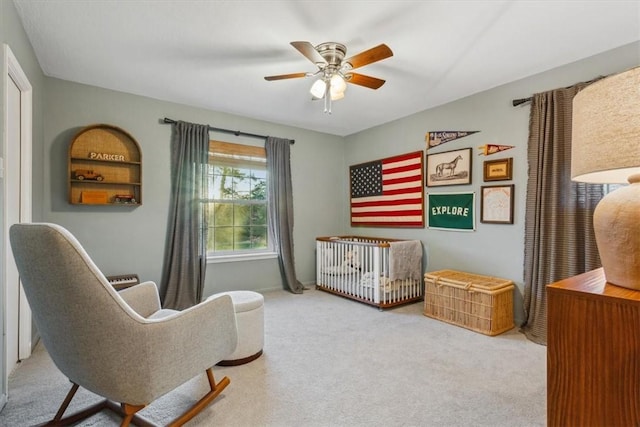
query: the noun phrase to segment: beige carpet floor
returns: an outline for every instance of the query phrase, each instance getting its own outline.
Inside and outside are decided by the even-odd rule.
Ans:
[[[263,356],[247,365],[214,368],[216,380],[228,375],[232,382],[215,402],[187,425],[244,427],[263,426],[301,427],[346,426],[488,426],[496,427],[541,426],[546,425],[546,347],[532,343],[515,329],[494,338],[425,317],[421,302],[384,311],[311,288],[301,296],[279,291],[265,292],[265,346]],[[0,426],[30,426],[50,420],[71,385],[55,368],[41,344],[10,376],[8,403],[0,413]],[[208,382],[203,373],[141,411],[149,419],[160,424],[170,421],[205,392]],[[79,426],[117,426],[120,420],[106,412],[83,422]],[[69,409],[97,400],[97,396],[83,390]],[[134,346],[122,351],[136,351]]]

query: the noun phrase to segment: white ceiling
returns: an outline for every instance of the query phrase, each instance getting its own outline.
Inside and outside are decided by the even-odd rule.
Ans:
[[[13,0],[44,73],[52,77],[238,115],[344,136],[633,42],[640,39],[640,1],[555,0],[523,1],[476,0],[468,1],[302,1],[80,0]],[[266,82],[263,76],[314,71],[318,68],[291,46],[290,41],[308,41],[314,45],[329,41],[346,44],[348,57],[385,42],[395,54],[391,58],[359,68],[357,72],[387,80],[378,91],[350,84],[344,99],[334,103],[332,115],[323,113],[323,101],[312,101],[308,91],[313,79],[307,78]]]

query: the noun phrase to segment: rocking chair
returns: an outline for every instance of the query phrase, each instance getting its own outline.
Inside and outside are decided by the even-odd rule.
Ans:
[[[149,404],[204,371],[209,381],[211,391],[168,425],[181,426],[196,415],[216,398],[230,382],[226,376],[216,384],[211,368],[234,351],[237,340],[236,320],[230,296],[212,297],[197,305],[181,311],[161,309],[157,288],[153,282],[145,282],[119,292],[115,291],[76,239],[63,227],[53,224],[16,224],[10,228],[10,241],[22,283],[43,343],[56,366],[73,384],[58,412],[47,425],[64,426],[89,417],[104,409],[111,410],[123,416],[122,427],[132,423],[139,426],[153,426],[136,413]],[[106,399],[102,402],[64,418],[64,412],[80,386]]]

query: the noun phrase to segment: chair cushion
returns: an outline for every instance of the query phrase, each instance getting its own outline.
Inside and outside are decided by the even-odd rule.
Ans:
[[[157,311],[148,317],[146,318],[150,320],[161,319],[167,317],[179,312],[180,311],[169,309],[162,309]]]

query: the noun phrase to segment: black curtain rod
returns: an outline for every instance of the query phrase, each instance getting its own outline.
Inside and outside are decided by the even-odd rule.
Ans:
[[[261,135],[226,129],[213,127],[207,124],[209,131],[214,131],[218,132],[234,134],[236,136],[246,136],[263,139],[266,139],[268,136]],[[174,124],[178,122],[175,120],[164,117],[163,122],[165,124]],[[290,144],[294,144],[296,140],[289,140]]]
[[[513,106],[515,107],[528,102],[532,100],[532,96],[528,98],[516,99],[512,101]]]
[[[534,97],[530,97],[526,98],[516,99],[512,101],[513,106],[515,107],[525,103],[530,102],[533,98]],[[595,82],[601,79],[608,77],[610,75],[607,75],[603,76],[599,76],[591,80],[584,82],[584,84],[590,84]],[[568,89],[574,86],[567,86],[569,87],[565,87],[565,89]]]

